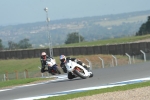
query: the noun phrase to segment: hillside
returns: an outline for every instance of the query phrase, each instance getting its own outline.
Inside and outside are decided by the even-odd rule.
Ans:
[[[105,39],[112,38],[122,37],[135,35],[135,34],[139,29],[140,26],[146,21],[147,21],[147,18],[150,12],[150,10],[146,11],[142,11],[129,13],[125,13],[113,15],[98,16],[94,16],[81,18],[67,19],[50,21],[49,25],[49,29],[48,30],[47,27],[47,23],[45,22],[41,22],[24,24],[9,26],[0,26],[0,38],[5,46],[7,46],[8,41],[12,41],[17,43],[20,40],[26,38],[28,38],[34,47],[47,46],[48,40],[47,36],[50,33],[52,37],[52,41],[53,45],[58,45],[63,44],[65,40],[68,33],[74,32],[78,32],[84,37],[86,41],[92,41]]]

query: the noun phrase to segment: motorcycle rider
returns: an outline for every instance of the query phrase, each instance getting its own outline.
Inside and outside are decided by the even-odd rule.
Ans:
[[[61,63],[60,65],[64,72],[67,73],[65,64],[67,60],[69,60],[73,61],[82,66],[89,71],[89,67],[91,66],[86,65],[78,59],[77,58],[73,58],[67,57],[64,55],[60,55],[60,59]]]
[[[42,64],[41,72],[44,73],[45,71],[49,71],[47,72],[51,73],[51,69],[52,69],[56,70],[57,64],[56,66],[56,62],[54,58],[50,57],[45,53],[47,52],[42,52],[41,55],[41,66]],[[47,64],[49,69],[50,70],[46,70],[45,68]],[[48,63],[45,61],[50,61]],[[52,74],[53,74],[53,73],[52,72]]]

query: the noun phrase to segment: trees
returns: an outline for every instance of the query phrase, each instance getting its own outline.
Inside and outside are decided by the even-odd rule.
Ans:
[[[65,44],[76,43],[78,43],[80,41],[84,41],[84,38],[77,32],[71,32],[73,33],[69,33],[67,36],[67,40],[66,38]]]
[[[141,35],[150,34],[150,16],[148,16],[148,18],[147,22],[142,24],[139,30],[136,34],[137,35]]]
[[[24,39],[19,41],[19,43],[16,43],[12,41],[8,41],[8,49],[11,50],[18,49],[22,49],[31,48],[33,46],[29,43],[29,39],[25,39],[27,38]]]
[[[19,48],[18,44],[13,42],[14,41],[8,41],[8,49],[11,50],[18,49]]]
[[[0,38],[0,50],[2,50],[3,49],[2,40]]]
[[[19,41],[18,45],[20,49],[21,48],[22,49],[31,48],[33,46],[29,43],[29,39],[25,39],[27,38],[24,39]]]

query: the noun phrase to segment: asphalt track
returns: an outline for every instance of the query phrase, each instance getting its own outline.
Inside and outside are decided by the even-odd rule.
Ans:
[[[56,81],[51,81],[43,83],[35,84],[33,84],[29,86],[22,86],[9,89],[1,90],[0,91],[0,100],[12,100],[22,98],[24,98],[36,96],[50,94],[54,94],[57,92],[66,91],[70,90],[83,88],[90,87],[99,86],[108,84],[118,82],[135,79],[141,78],[150,77],[150,62],[146,62],[144,63],[127,65],[123,66],[119,66],[106,68],[93,69],[92,72],[94,73],[94,77],[92,78],[82,79],[78,78],[71,80],[66,79],[68,78],[63,78]]]

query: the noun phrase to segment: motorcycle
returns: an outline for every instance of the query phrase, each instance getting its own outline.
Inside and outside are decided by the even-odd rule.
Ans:
[[[92,77],[93,77],[93,73],[90,71],[89,71],[82,66],[73,61],[69,60],[65,63],[66,69],[67,67],[68,79],[72,79],[76,77],[81,77],[79,78],[85,79],[89,77],[89,78]]]
[[[59,70],[57,65],[55,59],[51,59],[51,58],[47,60],[46,63],[48,68],[48,72],[52,74],[53,75],[57,74],[61,74],[60,70]]]

